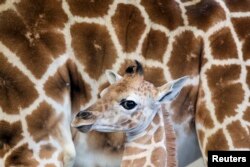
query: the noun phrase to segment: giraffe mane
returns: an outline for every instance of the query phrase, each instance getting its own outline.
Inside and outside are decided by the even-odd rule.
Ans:
[[[168,112],[163,112],[163,116],[165,121],[166,144],[167,155],[166,160],[167,158],[168,167],[176,167],[178,165],[176,159],[177,156],[176,151],[177,153],[176,146],[176,136],[173,127],[173,125],[170,119],[169,120],[169,116]]]
[[[144,72],[143,67],[139,61],[135,60],[136,67],[135,65],[132,65],[128,67],[127,68],[125,71],[126,74],[136,74],[143,75]]]

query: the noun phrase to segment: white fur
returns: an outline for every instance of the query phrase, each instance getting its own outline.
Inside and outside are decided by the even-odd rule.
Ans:
[[[119,159],[118,155],[115,159],[114,157],[107,154],[105,154],[101,152],[96,152],[92,150],[88,147],[87,140],[87,134],[79,133],[79,136],[78,141],[76,145],[76,151],[77,155],[81,155],[76,157],[75,164],[77,166],[92,167],[96,166],[105,167],[119,167],[121,162],[121,156]]]

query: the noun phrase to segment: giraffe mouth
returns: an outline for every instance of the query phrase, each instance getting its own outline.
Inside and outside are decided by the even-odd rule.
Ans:
[[[86,133],[90,131],[93,125],[94,124],[90,125],[84,125],[76,127],[74,128],[76,128],[80,131],[84,133]]]

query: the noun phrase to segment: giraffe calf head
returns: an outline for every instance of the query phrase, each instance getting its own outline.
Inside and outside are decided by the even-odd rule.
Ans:
[[[126,74],[122,77],[116,73],[110,70],[106,71],[107,78],[111,85],[105,89],[101,93],[101,98],[94,104],[83,111],[81,111],[77,114],[72,122],[72,126],[78,129],[83,132],[87,132],[91,130],[94,130],[102,132],[114,132],[121,131],[131,135],[134,135],[139,133],[146,129],[154,117],[159,108],[161,103],[173,100],[179,93],[188,77],[184,77],[170,82],[160,87],[156,87],[152,84],[144,80],[143,73],[143,67],[139,62],[135,61],[135,65],[129,66],[126,70]]]

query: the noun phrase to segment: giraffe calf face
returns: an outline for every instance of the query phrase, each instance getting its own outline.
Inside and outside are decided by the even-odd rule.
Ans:
[[[83,111],[80,111],[75,117],[72,123],[72,125],[82,132],[87,132],[90,130],[94,130],[102,132],[115,132],[119,131],[128,132],[132,130],[142,126],[148,119],[148,118],[154,114],[152,111],[154,107],[154,99],[151,90],[146,91],[142,92],[142,87],[138,87],[139,86],[129,88],[124,86],[123,82],[119,82],[107,88],[108,90],[97,102]],[[141,86],[145,84],[146,81],[141,81]],[[151,85],[153,90],[155,88]]]
[[[137,134],[145,130],[150,123],[154,117],[159,108],[161,103],[173,100],[177,96],[184,85],[184,83],[188,77],[184,77],[174,81],[172,81],[160,87],[156,87],[152,84],[144,80],[142,66],[136,62],[137,66],[136,70],[133,69],[134,65],[127,68],[125,76],[123,77],[112,71],[106,71],[107,77],[111,85],[105,89],[101,93],[101,98],[94,104],[83,111],[81,111],[77,114],[72,122],[72,126],[79,129],[80,131],[85,132],[92,130],[103,132],[114,132],[121,131],[131,135]]]

